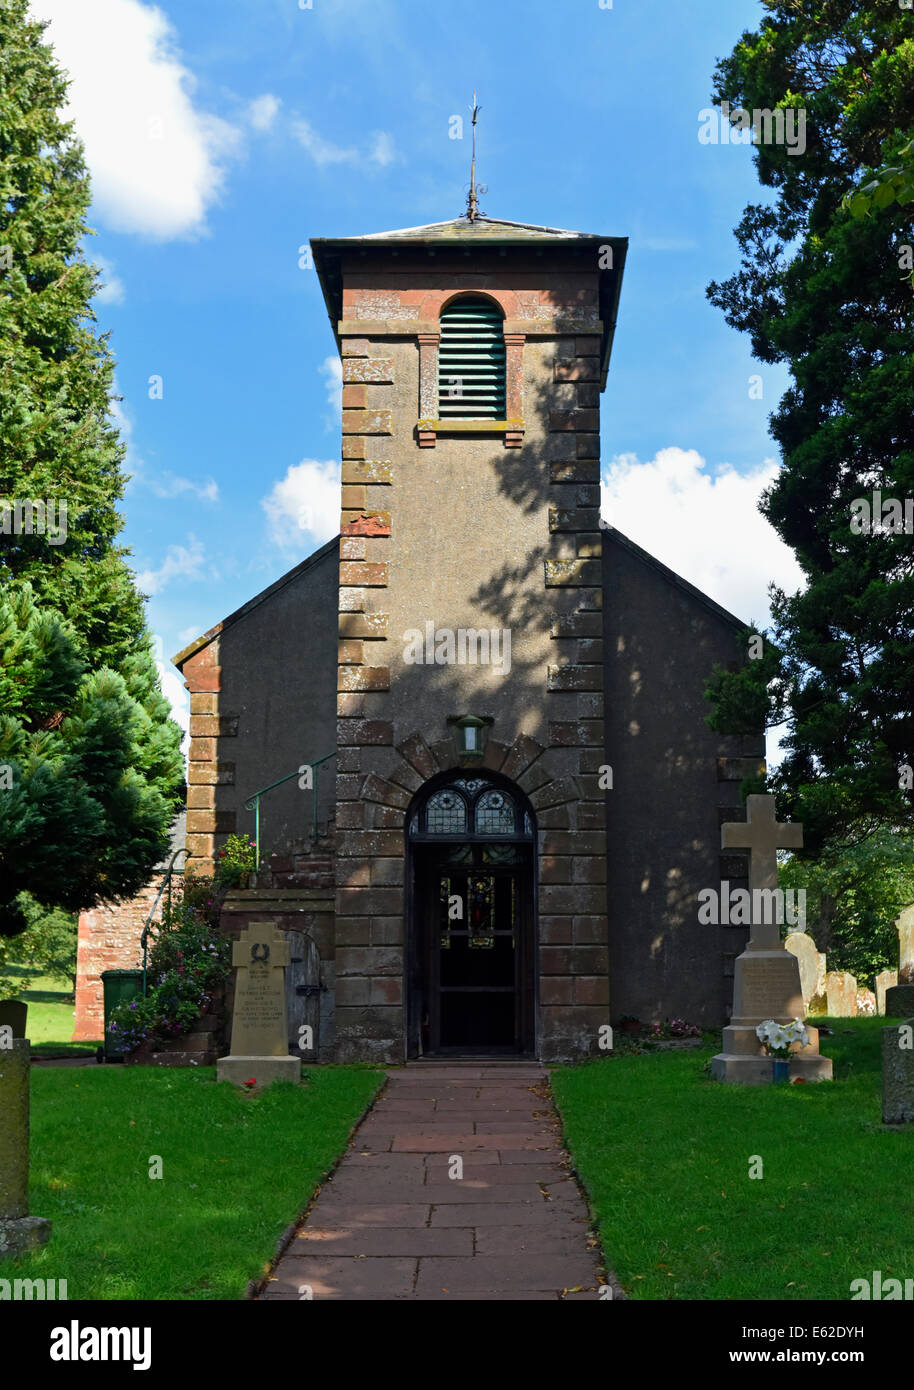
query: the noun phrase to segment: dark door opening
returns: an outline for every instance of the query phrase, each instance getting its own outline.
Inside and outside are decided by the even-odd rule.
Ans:
[[[413,978],[418,1005],[418,1052],[437,1054],[520,1054],[533,1052],[532,846],[516,843],[506,844],[423,845],[415,847],[415,969]]]

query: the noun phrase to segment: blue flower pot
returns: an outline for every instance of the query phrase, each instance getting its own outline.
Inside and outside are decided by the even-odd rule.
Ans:
[[[772,1063],[773,1077],[773,1082],[788,1082],[790,1078],[790,1063],[788,1059],[781,1059],[775,1058]]]

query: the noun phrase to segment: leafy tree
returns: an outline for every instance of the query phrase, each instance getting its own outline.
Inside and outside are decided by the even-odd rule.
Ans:
[[[116,508],[124,490],[123,445],[109,414],[114,368],[106,336],[97,334],[91,303],[99,275],[82,250],[90,192],[81,146],[59,115],[67,85],[43,39],[43,26],[28,19],[27,0],[6,0],[0,11],[0,934],[18,933],[28,924],[18,895],[30,891],[42,904],[71,910],[137,892],[164,850],[181,786],[180,732],[159,689],[142,600],[117,540],[123,522]],[[32,515],[32,502],[54,511],[53,527]]]
[[[782,887],[806,890],[806,931],[813,937],[819,950],[827,952],[829,969],[850,970],[862,984],[872,987],[876,973],[898,965],[898,938],[894,923],[902,908],[914,902],[914,838],[879,831],[854,845],[826,845],[819,860],[810,863],[794,856],[780,868],[779,877]]]
[[[67,984],[71,993],[75,993],[76,983],[78,916],[59,909],[44,909],[28,894],[23,894],[18,902],[28,922],[25,930],[17,937],[0,937],[0,998],[18,997],[22,987],[21,980],[10,975],[10,967],[25,966],[36,968],[42,974]]]
[[[804,591],[789,596],[772,585],[773,621],[762,660],[749,662],[739,674],[718,670],[709,688],[715,728],[731,731],[787,723],[786,756],[767,784],[781,797],[781,811],[805,823],[807,853],[816,853],[829,840],[858,840],[880,827],[911,825],[911,799],[902,770],[914,764],[914,537],[902,531],[853,532],[850,503],[879,489],[886,499],[914,496],[914,317],[910,292],[900,271],[902,249],[913,241],[911,205],[874,199],[870,216],[854,218],[841,204],[867,171],[895,163],[914,133],[914,39],[910,16],[890,0],[763,0],[767,14],[756,32],[747,32],[715,71],[715,99],[749,111],[791,107],[805,110],[806,152],[791,152],[787,144],[757,143],[754,154],[760,183],[773,192],[768,202],[748,206],[735,232],[743,254],[740,271],[707,291],[730,325],[749,334],[758,359],[788,364],[793,381],[770,420],[780,450],[783,468],[761,501],[761,510],[796,555],[806,580]]]

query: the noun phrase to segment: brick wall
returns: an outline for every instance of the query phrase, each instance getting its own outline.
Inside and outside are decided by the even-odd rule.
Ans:
[[[153,904],[164,874],[157,874],[142,892],[129,901],[111,906],[101,906],[82,912],[79,917],[78,930],[76,1004],[73,1041],[93,1041],[102,1039],[104,1031],[103,993],[101,975],[106,970],[135,968],[142,965],[141,933],[147,916]]]

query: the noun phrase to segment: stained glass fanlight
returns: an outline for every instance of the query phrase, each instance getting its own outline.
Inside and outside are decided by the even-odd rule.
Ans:
[[[502,835],[515,833],[516,816],[514,803],[506,793],[500,790],[493,789],[485,792],[477,798],[474,810],[476,831],[481,834]]]
[[[433,794],[429,799],[426,809],[426,829],[429,833],[450,834],[464,833],[467,829],[467,807],[463,797],[456,791],[447,788]]]

